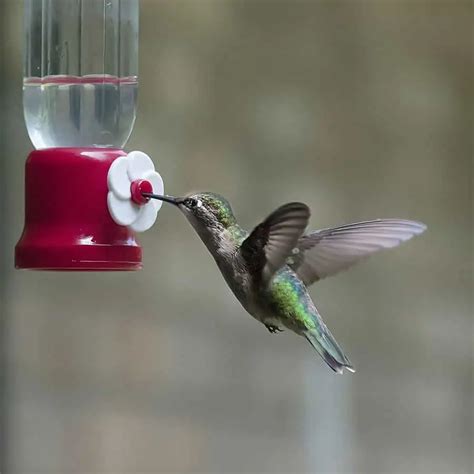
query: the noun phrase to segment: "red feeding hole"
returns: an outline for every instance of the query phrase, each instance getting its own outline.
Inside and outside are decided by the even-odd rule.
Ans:
[[[153,193],[153,189],[152,185],[149,181],[145,180],[136,180],[131,183],[131,197],[134,202],[139,205],[143,205],[149,202],[150,198],[143,196],[143,193]]]

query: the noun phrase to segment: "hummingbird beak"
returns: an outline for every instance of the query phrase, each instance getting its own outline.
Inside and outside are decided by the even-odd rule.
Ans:
[[[178,198],[171,196],[159,195],[151,193],[142,193],[143,197],[150,198],[160,200],[174,205],[177,206],[181,203],[183,199],[182,198]]]

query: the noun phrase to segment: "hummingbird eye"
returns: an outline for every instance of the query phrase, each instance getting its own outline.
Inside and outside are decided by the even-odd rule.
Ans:
[[[202,202],[200,200],[191,198],[187,198],[184,203],[189,209],[195,209],[201,206],[202,204]]]

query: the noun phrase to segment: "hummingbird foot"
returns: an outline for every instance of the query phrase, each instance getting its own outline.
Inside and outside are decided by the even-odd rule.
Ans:
[[[268,330],[270,333],[274,334],[279,332],[283,332],[284,331],[277,326],[273,325],[265,324],[265,326]]]

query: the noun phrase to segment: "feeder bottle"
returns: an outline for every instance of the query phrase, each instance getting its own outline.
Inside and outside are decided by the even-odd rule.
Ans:
[[[138,83],[138,40],[139,0],[25,0],[23,107],[26,126],[35,150],[27,157],[25,173],[25,227],[15,250],[15,264],[17,268],[52,270],[136,270],[142,267],[142,251],[135,238],[134,230],[145,230],[156,217],[157,207],[133,195],[124,188],[125,184],[150,188],[137,169],[151,176],[152,188],[161,186],[150,159],[138,151],[128,155],[123,149],[132,131],[136,115]],[[112,164],[118,160],[113,173],[109,176]],[[142,214],[148,214],[148,219],[138,219]],[[162,193],[162,187],[153,191]],[[116,193],[120,184],[122,193]]]

